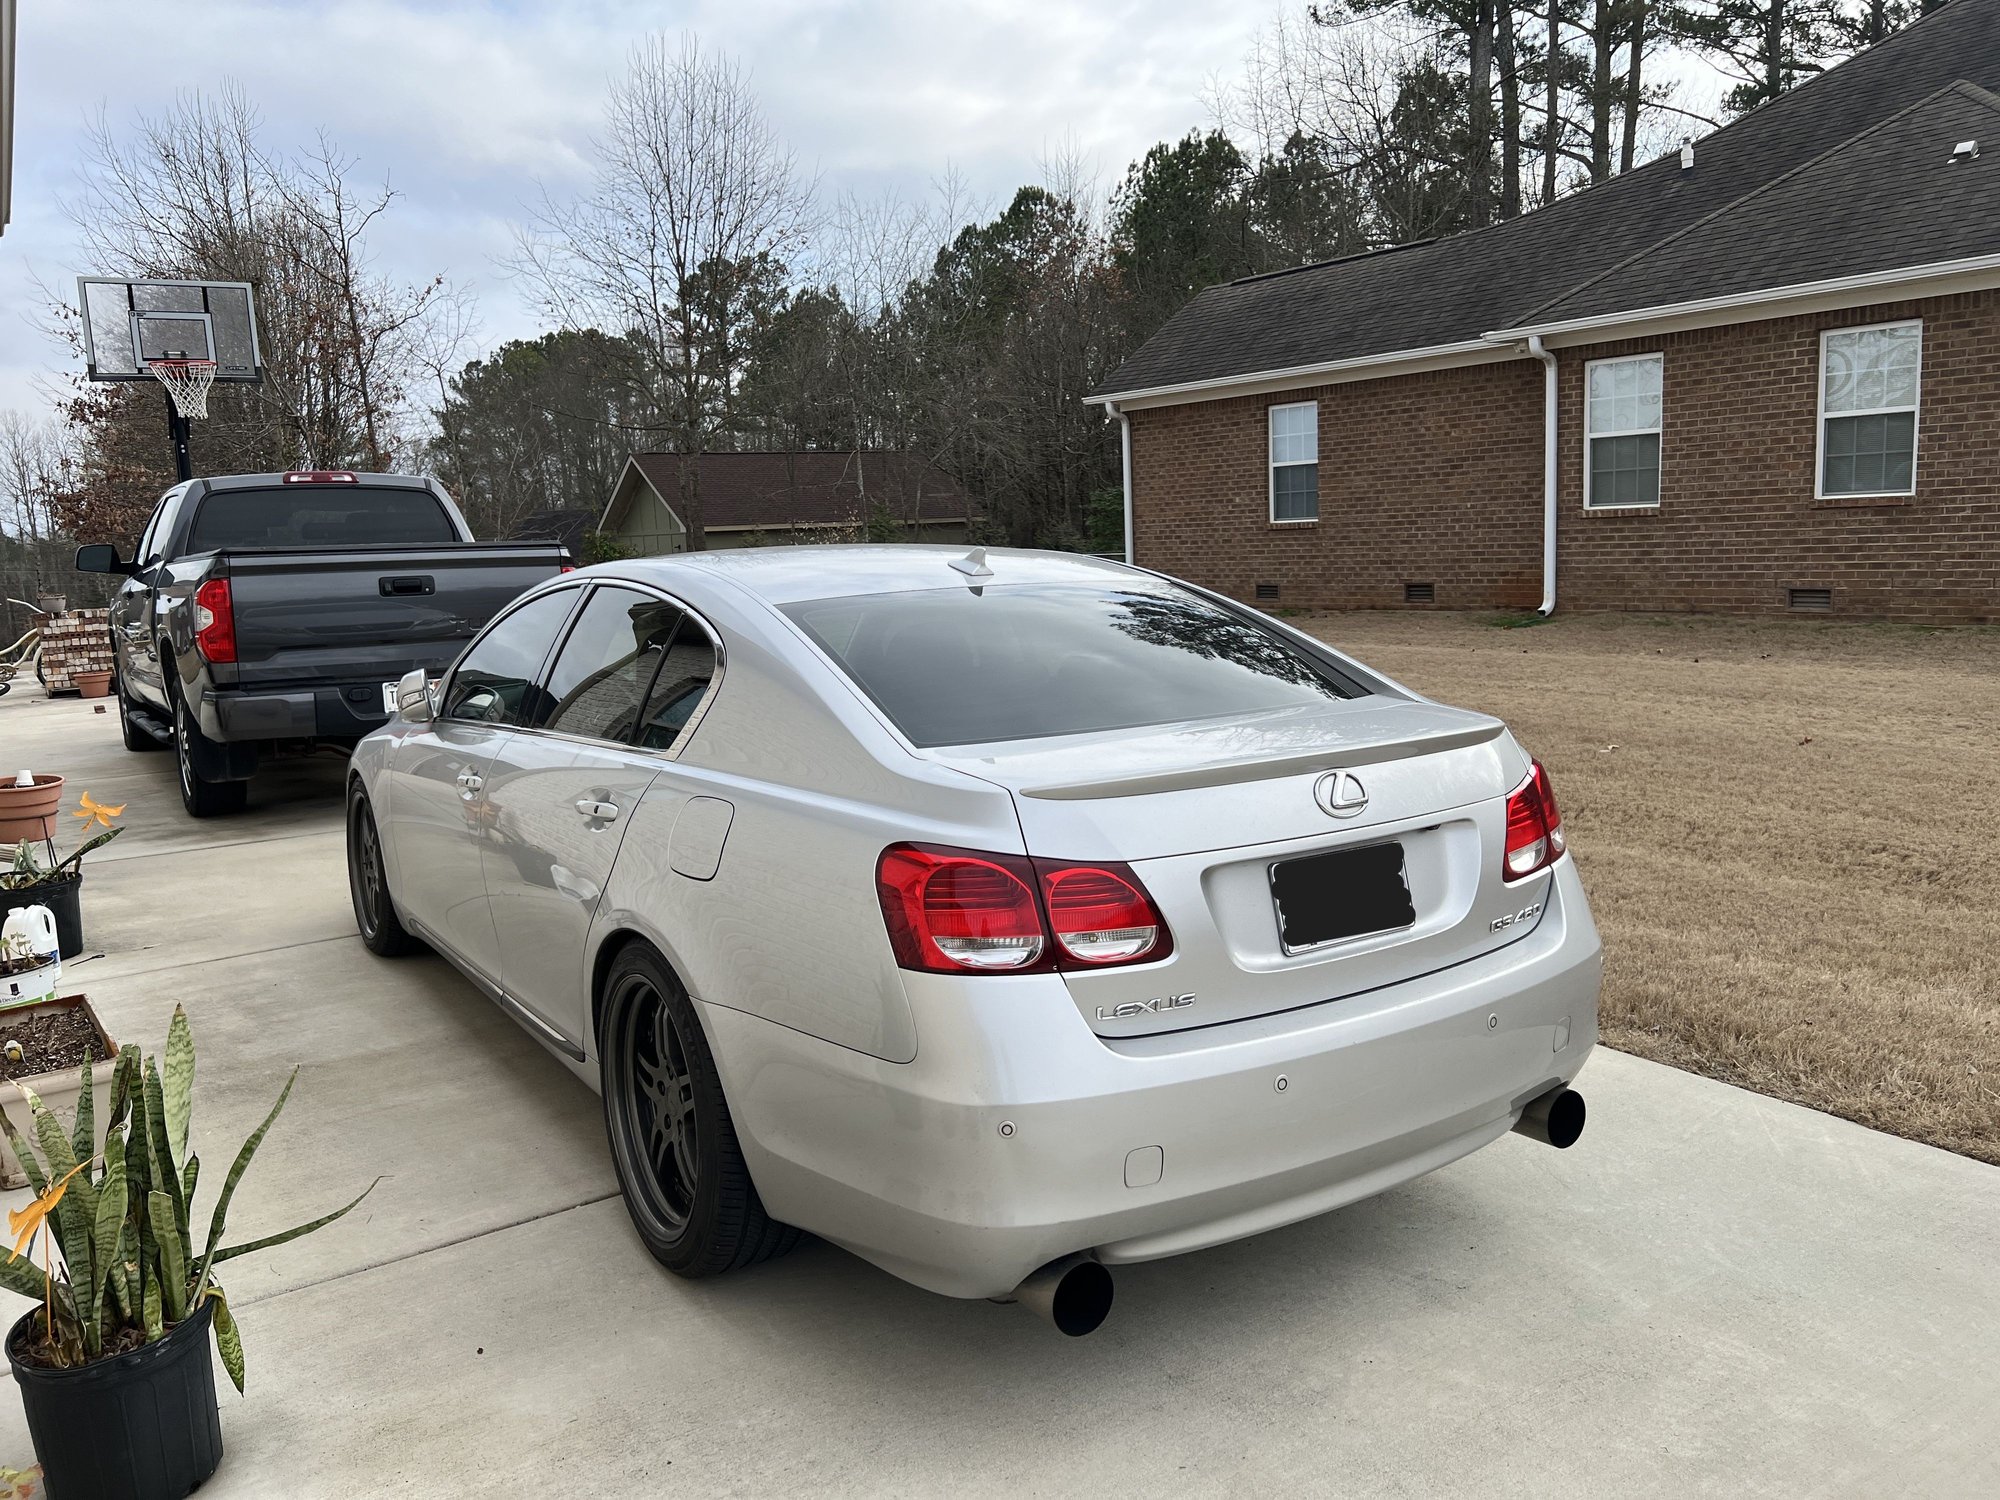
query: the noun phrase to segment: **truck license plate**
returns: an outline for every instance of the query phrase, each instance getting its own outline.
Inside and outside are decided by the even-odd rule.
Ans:
[[[386,715],[394,717],[398,710],[397,695],[397,684],[392,682],[382,684],[383,709]]]

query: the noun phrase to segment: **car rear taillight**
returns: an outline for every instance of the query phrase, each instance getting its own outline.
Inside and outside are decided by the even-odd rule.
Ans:
[[[194,643],[203,658],[211,663],[234,663],[237,655],[230,585],[226,579],[212,579],[199,584],[194,597],[193,617],[195,628]]]
[[[1017,972],[1037,966],[1046,953],[1046,937],[1032,887],[1033,873],[1026,859],[1016,856],[981,854],[919,845],[896,845],[885,851],[878,864],[878,894],[899,966],[939,972]]]
[[[1528,775],[1508,797],[1506,813],[1506,841],[1502,876],[1509,882],[1521,880],[1553,864],[1564,852],[1566,845],[1560,817],[1549,777],[1539,761],[1532,761]]]
[[[1165,922],[1127,865],[1059,865],[1037,859],[1035,865],[1053,934],[1061,952],[1081,966],[1098,967],[1161,957],[1170,949]]]
[[[1171,939],[1163,919],[1128,866],[1114,863],[1081,864],[916,844],[898,844],[885,850],[877,864],[878,893],[893,951],[900,967],[931,972],[1017,973],[1105,967],[1162,957],[1171,950]]]
[[[349,484],[358,483],[357,475],[350,471],[293,471],[284,475],[282,482],[286,484],[318,484],[322,483]]]

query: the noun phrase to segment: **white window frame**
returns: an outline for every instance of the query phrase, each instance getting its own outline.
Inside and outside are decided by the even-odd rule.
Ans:
[[[1582,456],[1583,508],[1587,511],[1611,512],[1658,510],[1662,499],[1639,503],[1594,503],[1592,496],[1592,444],[1594,439],[1653,434],[1659,438],[1660,495],[1663,499],[1665,459],[1664,431],[1665,385],[1663,351],[1652,351],[1585,361],[1582,394]],[[1639,362],[1648,359],[1660,365],[1661,373],[1661,417],[1659,426],[1599,432],[1591,429],[1590,373],[1598,366]]]
[[[1834,502],[1886,498],[1910,498],[1916,493],[1922,427],[1921,408],[1923,380],[1923,323],[1921,317],[1878,324],[1853,325],[1822,329],[1819,336],[1819,351],[1816,378],[1816,418],[1814,488],[1814,499]],[[1866,491],[1827,493],[1824,489],[1825,434],[1828,415],[1825,406],[1827,371],[1827,342],[1830,336],[1914,328],[1918,332],[1916,401],[1911,405],[1847,411],[1831,414],[1840,418],[1910,412],[1913,422],[1910,487],[1903,490]]]
[[[1290,460],[1280,463],[1275,458],[1275,419],[1278,412],[1308,409],[1313,410],[1314,454],[1310,462],[1317,472],[1319,465],[1319,432],[1317,400],[1276,404],[1267,408],[1267,520],[1274,525],[1316,525],[1320,519],[1316,486],[1315,510],[1312,516],[1279,518],[1276,514],[1275,476],[1278,469],[1305,466],[1307,460]]]

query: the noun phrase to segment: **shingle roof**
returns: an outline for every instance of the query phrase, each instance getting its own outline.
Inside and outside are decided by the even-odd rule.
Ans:
[[[1691,171],[1672,154],[1531,213],[1482,230],[1208,288],[1180,310],[1101,387],[1102,396],[1382,354],[1471,343],[1490,330],[1521,325],[1529,312],[1555,305],[1661,242],[1850,142],[1859,148],[1852,165],[1879,169],[1882,146],[1850,141],[1891,115],[1960,81],[2000,88],[2000,0],[1955,0],[1904,31],[1697,142]],[[1871,267],[1919,264],[1928,256],[1902,253],[1918,218],[1942,231],[1953,210],[1914,201],[1896,216],[1901,238],[1839,208],[1870,185],[1827,178],[1821,185],[1842,188],[1833,203],[1823,198],[1787,224],[1760,220],[1760,232],[1826,260],[1872,258]],[[1684,298],[1719,294],[1737,282],[1733,250],[1711,258],[1706,281],[1690,266],[1681,271]],[[1788,285],[1811,277],[1788,275],[1775,242],[1758,246],[1758,264]],[[1954,238],[1983,234],[1982,248],[2000,251],[2000,223],[1989,216]],[[1665,301],[1646,284],[1632,292],[1650,306]]]
[[[1886,268],[1940,263],[1991,252],[2000,242],[2000,97],[1961,81],[1935,93],[1526,315],[1526,323],[1554,322],[1848,276]],[[1952,147],[1965,140],[1986,142],[1980,156],[1955,160]]]
[[[951,478],[927,459],[900,450],[703,453],[697,456],[700,502],[704,527],[783,527],[861,521],[878,498],[900,519],[955,519],[967,516],[967,500]],[[653,489],[671,506],[677,504],[682,454],[638,453],[632,459]]]

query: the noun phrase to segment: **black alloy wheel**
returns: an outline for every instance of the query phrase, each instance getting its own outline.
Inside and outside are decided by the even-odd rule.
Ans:
[[[600,1037],[600,1061],[607,1134],[628,1213],[648,1251],[668,1269],[687,1278],[714,1275],[781,1254],[798,1242],[799,1231],[769,1219],[750,1179],[705,1034],[683,987],[654,949],[636,941],[618,954],[605,981]]]
[[[398,957],[415,951],[423,945],[402,926],[390,895],[378,829],[369,803],[357,781],[349,793],[347,854],[350,891],[358,929],[366,947],[379,956]]]

